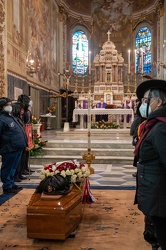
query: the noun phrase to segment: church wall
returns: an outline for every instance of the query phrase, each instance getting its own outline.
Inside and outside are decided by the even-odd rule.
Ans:
[[[6,93],[10,98],[15,99],[15,87],[24,94],[32,95],[34,102],[37,100],[37,105],[34,106],[32,110],[34,114],[39,118],[40,114],[44,114],[48,112],[48,108],[51,104],[52,101],[49,97],[49,93],[58,93],[60,88],[60,81],[58,72],[62,71],[63,66],[63,48],[64,44],[62,42],[63,30],[64,26],[59,17],[59,8],[55,1],[37,0],[11,0],[6,2],[6,24],[5,31],[7,35],[6,48],[5,52],[6,56],[6,68],[7,72]],[[39,72],[35,73],[30,76],[26,68],[26,59],[31,42],[32,36],[34,41],[33,47],[36,51],[40,62],[41,68]],[[61,106],[58,102],[58,119],[61,119]],[[42,93],[43,98],[39,98]]]
[[[25,77],[27,81],[50,90],[59,92],[59,83],[58,72],[59,68],[57,62],[59,58],[58,49],[58,39],[59,35],[58,22],[59,24],[58,15],[58,7],[54,1],[48,1],[42,0],[38,1],[32,0],[12,0],[7,2],[7,45],[8,43],[7,52],[8,53],[7,60],[7,68],[9,72],[15,73],[19,76]],[[41,65],[41,69],[39,73],[34,73],[31,78],[27,73],[26,65],[25,64],[28,50],[30,46],[32,36],[34,39],[34,46],[37,52],[39,60]]]

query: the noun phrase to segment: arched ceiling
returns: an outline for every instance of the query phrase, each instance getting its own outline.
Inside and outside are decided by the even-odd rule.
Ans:
[[[133,13],[136,12],[144,13],[146,10],[152,6],[155,6],[155,2],[159,2],[159,0],[76,0],[78,1],[72,0],[64,0],[67,4],[71,10],[77,12],[78,15],[89,15],[94,23],[97,23],[97,26],[104,30],[117,31],[122,29],[127,22],[128,20],[132,20],[133,18]]]
[[[111,30],[112,29],[119,30],[121,26],[120,22],[124,24],[127,20],[128,19],[133,19],[133,13],[138,12],[143,12],[152,6],[157,2],[162,2],[159,0],[83,0],[85,1],[79,0],[64,0],[72,11],[76,12],[79,15],[87,15],[92,18],[94,22],[98,22],[100,24],[110,25]]]
[[[61,0],[68,8],[68,13],[70,18],[75,18],[78,20],[83,20],[83,22],[89,22],[89,29],[92,35],[93,39],[93,43],[100,47],[102,46],[103,42],[105,42],[107,38],[108,29],[111,33],[111,40],[119,46],[125,43],[130,43],[131,37],[131,33],[134,28],[136,24],[144,20],[149,14],[148,21],[152,23],[153,16],[157,8],[164,0],[76,0]],[[73,24],[75,23],[73,19]]]

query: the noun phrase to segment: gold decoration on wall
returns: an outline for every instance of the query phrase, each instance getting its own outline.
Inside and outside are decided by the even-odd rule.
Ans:
[[[5,18],[4,5],[4,1],[1,0],[0,3],[0,97],[1,97],[4,95],[5,91],[5,86],[4,69],[4,51],[3,38],[4,24]]]
[[[56,103],[58,102],[54,101],[53,105],[50,107],[48,107],[48,112],[51,113],[55,113],[56,109]]]

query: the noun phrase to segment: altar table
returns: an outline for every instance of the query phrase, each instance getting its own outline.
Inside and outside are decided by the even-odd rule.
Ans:
[[[133,109],[106,109],[98,108],[100,109],[95,108],[97,109],[91,109],[90,112],[91,115],[115,115],[116,117],[116,124],[119,125],[120,123],[120,117],[122,116],[124,117],[123,128],[126,128],[127,126],[126,119],[127,115],[131,115],[131,122],[133,122],[134,118],[134,114]],[[77,122],[78,120],[78,114],[80,117],[80,129],[81,129],[85,128],[83,127],[84,119],[84,115],[88,115],[88,109],[74,109],[73,112],[73,122]]]

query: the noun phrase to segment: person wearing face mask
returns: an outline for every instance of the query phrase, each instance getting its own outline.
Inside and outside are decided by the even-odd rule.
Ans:
[[[18,95],[18,99],[17,101],[21,104],[22,108],[21,114],[21,118],[24,124],[25,127],[27,123],[28,124],[32,124],[32,115],[31,108],[33,103],[29,96],[24,94],[23,94],[19,96]],[[33,170],[29,169],[29,163],[28,165],[29,159],[29,151],[25,150],[26,151],[22,154],[24,154],[23,158],[24,156],[24,165],[22,174],[25,175],[27,175],[32,174]]]
[[[139,132],[138,132],[140,128],[140,123],[141,125],[143,121],[144,122],[146,118],[141,116],[140,109],[141,103],[138,98],[136,101],[136,108],[134,120],[132,124],[131,125],[130,130],[130,134],[133,138],[132,141],[132,145],[135,146],[136,146],[137,143],[140,138],[139,137]],[[137,165],[137,158],[138,157],[134,156],[133,165],[135,168]],[[137,172],[136,172],[131,175],[134,177],[136,177]]]
[[[137,88],[136,92],[138,99],[143,102],[140,107],[140,112],[142,116],[146,117],[146,121],[145,121],[141,130],[140,138],[136,145],[134,153],[138,159],[137,164],[137,179],[136,198],[135,203],[138,203],[138,208],[142,211],[146,218],[150,218],[154,226],[155,236],[162,250],[166,250],[166,142],[166,80],[153,79],[146,81],[142,82]]]
[[[27,139],[23,128],[16,118],[11,115],[12,109],[12,103],[10,99],[6,97],[2,97],[1,99],[0,97],[0,154],[2,157],[1,173],[1,177],[3,192],[5,194],[10,194],[17,193],[20,189],[21,191],[22,187],[18,186],[14,183],[14,176],[22,154],[24,148],[27,147]]]

